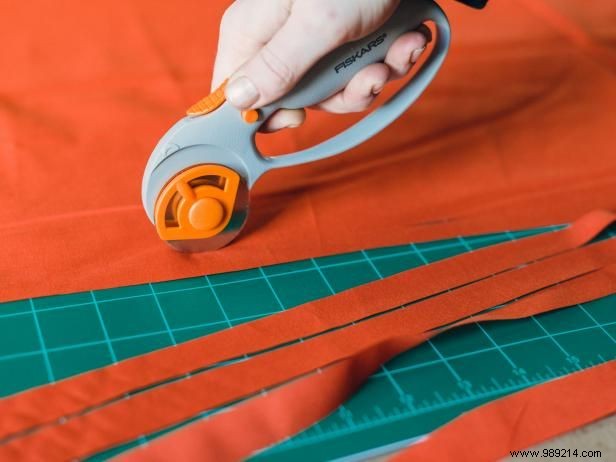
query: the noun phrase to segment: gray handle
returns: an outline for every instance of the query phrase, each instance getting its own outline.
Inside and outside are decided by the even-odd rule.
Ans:
[[[265,120],[277,109],[284,108],[294,109],[314,105],[341,90],[359,70],[370,64],[383,61],[390,46],[403,33],[414,30],[426,21],[434,21],[437,34],[432,52],[422,67],[396,94],[381,106],[349,128],[335,136],[315,146],[295,153],[272,157],[263,157],[270,169],[298,165],[330,157],[350,149],[370,138],[394,121],[419,97],[433,79],[443,62],[449,48],[450,36],[450,28],[446,16],[439,6],[431,0],[401,0],[400,5],[390,18],[376,31],[363,39],[345,44],[322,59],[307,73],[291,92],[275,102],[261,109]]]

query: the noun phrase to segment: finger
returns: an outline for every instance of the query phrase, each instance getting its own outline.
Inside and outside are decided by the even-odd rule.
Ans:
[[[291,110],[287,109],[281,109],[276,112],[260,127],[260,131],[267,133],[274,132],[286,128],[292,128],[299,127],[304,121],[306,117],[306,113],[304,109],[295,109]]]
[[[386,82],[382,81],[383,75],[377,74],[374,67],[379,64],[369,66],[358,73],[349,83],[346,89],[334,95],[321,103],[316,107],[331,112],[339,113],[363,111],[368,108],[374,98],[382,89]],[[386,57],[385,62],[389,68],[388,79],[403,77],[418,59],[427,44],[431,39],[431,31],[423,25],[417,30],[401,35],[391,46]],[[372,87],[372,95],[368,94]]]
[[[427,44],[431,41],[431,34],[430,29],[423,25],[416,30],[406,33],[397,38],[389,49],[384,62],[392,69],[392,78],[396,79],[405,76],[410,70],[413,64],[417,62],[422,53],[425,49]]]
[[[243,64],[257,53],[274,35],[288,18],[290,12],[287,0],[269,0],[265,2],[258,0],[236,0],[225,12],[221,21],[218,44],[212,79],[212,89],[216,88]]]
[[[390,67],[383,63],[376,63],[368,66],[361,70],[352,78],[344,89],[317,105],[318,108],[329,112],[338,113],[359,112],[368,108],[374,99],[382,90],[390,76]]]
[[[335,2],[298,2],[294,6],[301,5],[302,9],[294,7],[287,21],[264,47],[232,76],[226,88],[226,97],[235,106],[242,109],[262,106],[276,100],[290,90],[306,71],[328,52],[345,41],[348,35],[342,26],[343,22]]]

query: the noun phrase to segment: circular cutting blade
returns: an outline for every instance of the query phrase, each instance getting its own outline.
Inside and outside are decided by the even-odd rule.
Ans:
[[[159,161],[146,169],[142,186],[142,195],[145,210],[162,240],[166,241],[174,249],[186,252],[199,252],[216,250],[230,243],[241,231],[248,217],[249,199],[249,183],[244,166],[239,155],[232,151],[214,145],[195,145],[166,152],[167,144],[158,145],[153,156]],[[223,207],[210,207],[201,200],[210,197],[216,199]],[[209,228],[221,218],[221,227]],[[222,209],[225,213],[220,217],[215,217]],[[208,213],[208,209],[212,216],[201,216],[201,213]],[[219,191],[211,191],[215,187]],[[212,201],[208,205],[216,205]]]
[[[217,250],[225,246],[234,240],[241,231],[247,221],[249,208],[249,193],[246,181],[242,178],[239,185],[231,217],[229,222],[225,228],[219,233],[211,237],[198,239],[191,239],[169,240],[166,241],[171,247],[178,251],[192,253]]]

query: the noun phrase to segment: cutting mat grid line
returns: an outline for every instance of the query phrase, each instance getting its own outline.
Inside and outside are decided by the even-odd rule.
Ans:
[[[532,230],[468,237],[357,252],[229,273],[0,304],[0,395],[4,395],[197,337],[273,313],[414,267],[489,245],[562,228],[557,226]],[[616,357],[616,297],[612,296],[527,320],[467,326],[440,336],[394,359],[373,375],[361,391],[335,413],[315,426],[255,457],[259,460],[327,460],[393,444],[427,432],[468,408],[515,390]],[[145,443],[151,435],[136,442],[95,457],[102,460],[134,444]]]

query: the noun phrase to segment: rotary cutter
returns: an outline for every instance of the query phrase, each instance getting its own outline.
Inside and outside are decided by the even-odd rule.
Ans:
[[[142,201],[147,214],[161,238],[177,249],[192,252],[218,249],[232,241],[240,232],[248,216],[250,190],[257,180],[269,170],[312,162],[342,153],[372,137],[396,119],[419,97],[438,71],[448,50],[450,35],[449,24],[443,11],[432,0],[402,0],[396,11],[379,29],[363,39],[345,44],[320,60],[302,79],[291,92],[273,103],[257,110],[240,111],[224,100],[224,85],[188,109],[187,116],[176,123],[157,144],[146,166],[142,186]],[[392,98],[354,125],[332,138],[305,150],[281,156],[267,157],[259,152],[254,141],[260,125],[279,108],[300,108],[313,105],[343,88],[358,71],[369,64],[382,61],[394,40],[404,33],[415,29],[427,21],[434,22],[437,34],[432,52],[422,67]]]

